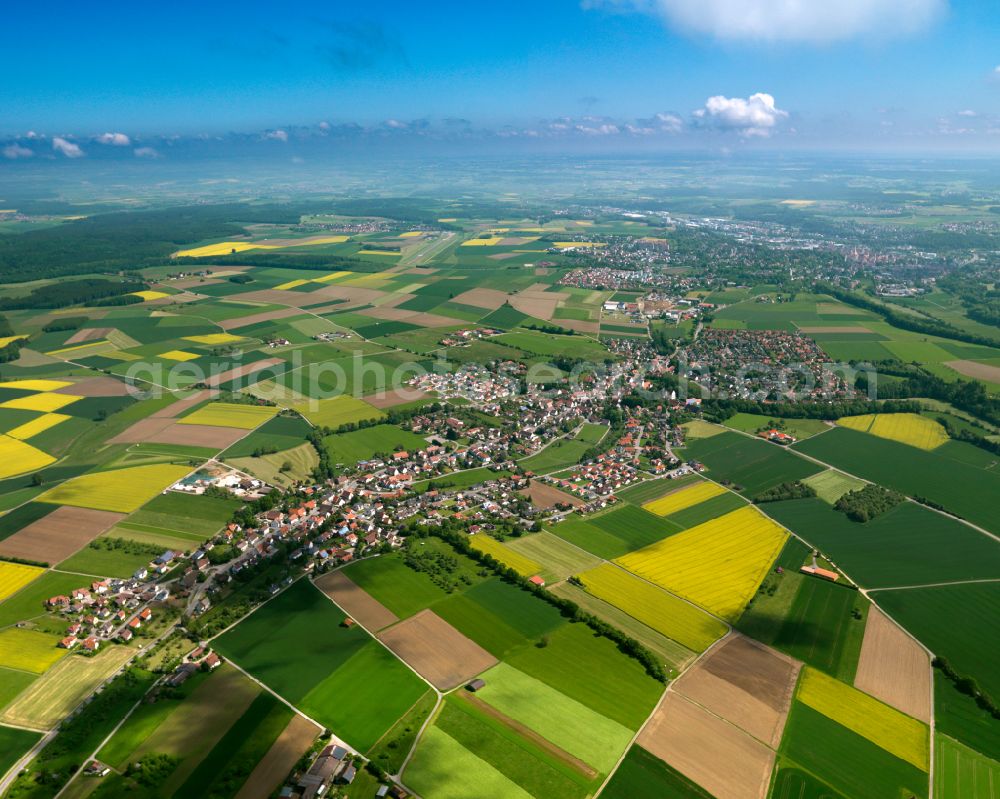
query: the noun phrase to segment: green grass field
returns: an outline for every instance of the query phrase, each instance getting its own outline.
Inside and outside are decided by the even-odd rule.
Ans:
[[[397,448],[411,451],[424,449],[428,444],[423,438],[396,425],[378,425],[361,430],[329,436],[324,439],[324,444],[334,462],[352,465],[359,461],[367,460],[379,453],[389,458]]]
[[[971,583],[910,590],[877,592],[873,597],[888,613],[936,655],[947,658],[959,673],[973,677],[993,697],[1000,696],[1000,664],[989,647],[981,646],[982,641],[1000,640],[1000,583]]]
[[[741,486],[741,493],[749,497],[784,482],[802,479],[818,472],[821,468],[771,443],[729,431],[711,437],[692,440],[687,445],[686,456],[702,462],[709,468],[708,476],[717,481],[727,481]],[[817,441],[827,438],[828,433],[818,437]]]
[[[903,503],[865,524],[854,522],[818,498],[765,504],[764,510],[772,517],[826,554],[854,580],[867,588],[891,587],[994,577],[1000,573],[1000,545],[989,537],[961,523],[913,503]]]
[[[41,734],[36,732],[4,726],[0,726],[0,774],[5,774],[14,764],[23,755],[41,738]]]
[[[813,436],[828,429],[827,425],[821,420],[813,419],[784,419],[776,420],[764,415],[745,413],[738,413],[725,421],[724,425],[738,431],[754,433],[761,429],[771,429],[775,427],[774,421],[778,422],[777,428],[800,440]]]
[[[626,727],[601,715],[534,678],[505,663],[501,663],[482,674],[487,686],[476,693],[477,697],[606,775],[627,747],[632,737],[632,732]]]
[[[970,696],[959,691],[952,682],[940,670],[934,669],[934,680],[935,731],[949,736],[995,760],[1000,760],[1000,724]]]
[[[545,474],[556,471],[578,463],[582,454],[592,446],[585,441],[574,439],[559,439],[551,443],[541,451],[518,462],[525,471],[531,471],[537,474]]]
[[[782,755],[847,797],[854,799],[883,799],[902,796],[926,797],[928,793],[928,775],[909,763],[894,756],[867,740],[800,702],[795,701],[792,706],[785,729],[780,749]]]
[[[863,481],[832,469],[829,469],[806,478],[802,482],[813,488],[820,499],[832,505],[847,492],[863,488],[865,484]]]
[[[13,623],[37,617],[47,613],[42,603],[50,597],[68,593],[76,588],[86,587],[86,578],[54,571],[47,571],[16,593],[0,603],[0,627],[4,627]]]
[[[541,576],[548,582],[556,582],[600,564],[600,559],[570,544],[563,539],[544,531],[535,534],[509,539],[505,542],[506,546],[518,553],[542,565]]]
[[[544,640],[545,646],[527,646],[510,653],[504,661],[521,671],[543,682],[600,714],[634,730],[639,728],[659,699],[664,686],[648,676],[638,662],[624,656],[610,640],[598,636],[584,624],[576,623],[558,628]],[[602,675],[600,680],[593,679],[596,674]]]
[[[770,795],[771,799],[846,799],[811,774],[798,768],[779,762],[773,781]]]
[[[59,564],[59,568],[71,572],[102,577],[115,577],[126,578],[131,576],[139,567],[147,565],[155,555],[150,552],[133,553],[117,549],[111,550],[89,545]],[[76,578],[81,581],[86,578]]]
[[[630,486],[615,493],[619,498],[636,505],[641,505],[658,498],[668,492],[678,489],[699,479],[696,475],[690,474],[676,479],[661,478],[650,480]]]
[[[638,745],[633,745],[600,796],[608,799],[714,799],[711,795]],[[779,799],[793,799],[790,795]]]
[[[939,799],[998,799],[1000,795],[1000,762],[990,759],[952,739],[945,735],[937,734],[935,738],[935,756],[934,795]]]
[[[1000,503],[984,503],[981,498],[1000,494],[1000,474],[962,461],[954,454],[974,450],[971,445],[955,441],[946,443],[947,452],[927,452],[893,441],[842,428],[838,428],[813,439],[793,445],[795,449],[850,473],[895,489],[909,495],[925,497],[996,534],[1000,533]],[[981,453],[973,452],[968,460],[979,461]]]

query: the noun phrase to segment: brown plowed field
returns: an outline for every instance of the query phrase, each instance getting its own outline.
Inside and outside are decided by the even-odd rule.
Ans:
[[[66,340],[65,344],[66,346],[98,340],[105,338],[114,328],[107,327],[101,328],[84,328],[79,330]]]
[[[378,637],[401,658],[439,690],[449,690],[454,688],[497,663],[496,658],[431,611],[426,609],[414,616],[379,633]]]
[[[767,791],[775,755],[773,751],[727,722],[713,715],[674,691],[670,691],[638,737],[637,743],[704,788],[718,799],[763,799]]]
[[[288,307],[265,312],[239,317],[218,322],[219,326],[225,331],[233,330],[262,322],[294,316],[300,315],[301,311],[297,308],[291,307]],[[287,294],[290,292],[282,292],[281,293]]]
[[[32,523],[13,535],[0,542],[0,555],[53,564],[61,562],[88,544],[92,540],[126,517],[124,514],[66,506],[58,508],[41,519]]]
[[[240,439],[250,431],[242,429],[203,425],[188,425],[171,422],[168,426],[146,437],[144,441],[150,443],[158,443],[215,448],[221,450],[227,448]]]
[[[454,297],[452,301],[459,304],[472,306],[489,310],[495,310],[503,305],[508,299],[507,293],[496,289],[480,288],[475,288],[464,292]]]
[[[907,714],[925,722],[930,723],[930,685],[931,675],[928,655],[919,644],[873,606],[868,616],[854,685],[858,688]]]
[[[774,749],[779,745],[799,669],[801,664],[789,657],[740,635],[733,635],[725,640],[675,683],[675,689],[690,699],[733,724]]]
[[[342,571],[334,571],[323,575],[315,580],[316,586],[350,616],[370,631],[377,631],[398,621],[398,617],[387,608],[358,586]]]
[[[583,500],[548,484],[533,480],[528,488],[519,493],[529,497],[535,506],[541,508],[552,508],[558,503],[570,504],[575,507],[585,504]]]
[[[394,407],[401,404],[425,399],[430,400],[434,398],[431,395],[421,390],[409,388],[400,388],[390,391],[383,392],[381,396],[374,394],[362,397],[363,400],[374,407],[381,409]]]
[[[267,799],[292,770],[295,764],[305,751],[310,747],[321,731],[316,724],[296,714],[252,771],[243,786],[237,793],[235,799]]]
[[[122,382],[110,377],[95,377],[93,378],[86,378],[71,385],[55,390],[55,393],[67,394],[88,397],[102,397],[125,396],[129,394],[128,387]]]
[[[554,295],[552,300],[537,298],[526,297],[519,295],[510,298],[510,304],[517,310],[527,315],[544,320],[550,320],[554,314],[558,300]]]
[[[175,418],[188,409],[217,395],[218,392],[206,389],[195,392],[189,396],[179,400],[171,404],[166,407],[151,414],[149,418]]]
[[[275,365],[283,363],[282,359],[278,358],[266,358],[256,362],[239,366],[224,372],[213,375],[209,377],[204,381],[207,386],[215,387],[231,381],[263,370]]]
[[[1000,366],[993,366],[988,364],[984,364],[969,360],[946,361],[944,365],[958,372],[963,375],[990,382],[1000,383]]]
[[[432,327],[455,326],[458,320],[436,314],[410,311],[403,309],[382,307],[363,310],[363,314],[377,320],[387,320],[400,321],[424,327]]]

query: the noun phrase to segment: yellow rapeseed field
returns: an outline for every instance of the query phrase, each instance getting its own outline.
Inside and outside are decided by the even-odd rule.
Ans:
[[[45,412],[54,411],[83,398],[79,396],[46,392],[41,392],[34,394],[20,397],[0,403],[0,407]]]
[[[0,561],[0,601],[12,595],[44,573],[44,568]]]
[[[925,724],[836,679],[809,667],[804,667],[796,697],[805,704],[898,757],[925,771],[929,768],[929,730]]]
[[[728,631],[726,625],[690,604],[612,564],[607,563],[578,575],[587,592],[613,605],[642,623],[696,652],[701,652]]]
[[[106,339],[102,339],[46,352],[47,355],[59,357],[60,356],[68,356],[72,358],[79,357],[88,357],[99,354],[103,355],[116,349],[116,345]]]
[[[6,347],[11,343],[18,340],[23,339],[28,337],[24,335],[12,335],[14,336],[0,337],[0,348]]]
[[[275,407],[219,402],[213,402],[198,409],[189,415],[177,420],[181,424],[207,425],[236,428],[248,430],[256,427],[278,413],[279,409]]]
[[[184,362],[196,359],[202,356],[198,355],[200,354],[188,352],[183,350],[172,350],[160,354],[159,357],[165,359]]]
[[[30,391],[36,391],[41,392],[48,391],[52,391],[72,385],[72,383],[67,381],[40,379],[27,379],[20,380],[0,382],[0,388],[11,388]]]
[[[445,218],[439,218],[437,221],[440,223],[452,223],[457,221],[457,218],[452,217],[449,217]]]
[[[753,507],[745,507],[667,538],[616,560],[624,568],[693,602],[725,619],[734,620],[739,616],[763,579],[787,539],[785,531]]]
[[[320,283],[324,283],[331,282],[350,275],[355,274],[349,271],[338,271],[313,279],[313,282]]]
[[[719,495],[726,493],[726,489],[714,483],[705,481],[694,484],[647,503],[641,507],[660,516],[666,516],[695,505]]]
[[[418,237],[424,235],[424,231],[408,231],[400,234],[399,238],[411,238]]]
[[[41,674],[64,656],[68,654],[68,650],[58,648],[58,637],[36,631],[10,627],[0,631],[0,666]]]
[[[470,544],[475,548],[493,557],[508,567],[513,569],[523,576],[529,577],[538,574],[543,570],[543,566],[537,562],[519,553],[486,534],[476,534],[469,538]]]
[[[4,478],[19,474],[36,471],[54,462],[56,459],[50,455],[24,442],[6,435],[0,435],[0,478]]]
[[[296,279],[273,287],[277,290],[290,290],[309,283],[312,281],[302,279]]]
[[[145,291],[132,292],[131,295],[141,297],[144,301],[148,301],[160,299],[170,296],[168,293],[149,290],[143,290]]]
[[[124,513],[131,513],[191,471],[190,467],[170,464],[153,464],[122,469],[85,474],[67,481],[39,496],[36,501]]]
[[[602,248],[607,246],[606,243],[598,242],[576,242],[571,241],[567,242],[555,242],[555,247],[562,249],[571,248]]]
[[[248,250],[261,248],[268,249],[267,245],[262,245],[251,242],[243,242],[226,241],[175,252],[172,257],[203,257],[225,255],[234,252],[242,252]]]
[[[360,250],[358,254],[363,255],[397,256],[403,254],[399,251],[389,250],[385,250],[363,249],[365,250]]]
[[[463,242],[461,246],[465,247],[470,246],[493,246],[499,243],[503,238],[499,236],[492,236],[489,238],[475,238]]]
[[[184,337],[186,340],[201,344],[210,345],[224,344],[237,342],[243,340],[243,337],[228,333],[215,333],[213,334],[208,334]]]
[[[24,441],[58,424],[67,420],[72,417],[67,415],[56,413],[46,413],[7,432],[6,435],[12,438]]]
[[[944,427],[934,420],[912,413],[896,413],[845,417],[838,420],[838,425],[874,435],[926,450],[933,450],[950,439]]]

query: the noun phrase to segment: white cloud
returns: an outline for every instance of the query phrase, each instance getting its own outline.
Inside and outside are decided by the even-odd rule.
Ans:
[[[878,38],[905,36],[926,29],[948,10],[949,0],[585,0],[586,5],[608,8],[626,7],[642,12],[659,14],[671,25],[696,34],[704,34],[721,39],[743,41],[776,41],[829,42],[868,36]]]
[[[156,149],[146,146],[148,147],[139,147],[134,150],[134,155],[139,158],[146,158],[155,159],[161,157],[161,155]]]
[[[288,142],[288,133],[284,130],[278,129],[276,130],[268,131],[264,134],[264,138],[266,139],[284,142]]]
[[[107,132],[96,137],[96,141],[102,144],[116,146],[129,146],[131,143],[129,136],[123,133],[117,132]]]
[[[976,111],[969,109],[958,111],[958,115],[964,117],[977,117],[978,115]]]
[[[734,131],[746,137],[768,137],[782,121],[788,117],[788,113],[776,107],[774,97],[766,93],[756,93],[747,98],[729,98],[719,95],[708,98],[704,107],[693,112],[696,122],[703,125],[729,131]]]
[[[61,153],[68,158],[78,158],[84,155],[83,150],[77,145],[61,137],[54,137],[52,141],[52,146],[54,150]]]
[[[321,130],[325,131],[329,131],[331,127],[330,123],[326,121],[321,121],[318,126]]]
[[[592,136],[605,136],[616,135],[620,133],[620,128],[616,125],[607,123],[592,125],[583,125],[579,124],[574,127],[576,131],[585,135]]]
[[[408,127],[407,123],[396,119],[389,119],[384,122],[385,126],[394,129],[404,129]]]
[[[21,146],[16,143],[4,147],[3,154],[5,158],[12,160],[31,157],[35,154],[31,149]]]

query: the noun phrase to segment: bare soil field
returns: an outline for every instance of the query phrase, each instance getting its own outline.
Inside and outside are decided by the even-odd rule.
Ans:
[[[600,330],[600,323],[591,321],[563,319],[558,319],[554,321],[562,327],[568,328],[581,333],[594,334],[599,334]]]
[[[67,394],[88,397],[103,397],[128,396],[128,387],[122,382],[110,377],[94,377],[81,380],[71,385],[56,389],[54,393]]]
[[[283,363],[282,359],[278,358],[267,358],[256,362],[239,366],[224,372],[213,375],[207,378],[205,383],[211,387],[215,387],[231,381],[263,370],[275,365]]]
[[[377,307],[371,309],[367,309],[362,313],[374,319],[400,321],[424,327],[434,327],[455,326],[457,319],[434,314],[387,307]]]
[[[378,637],[403,660],[440,690],[450,690],[496,664],[498,660],[430,610],[425,610],[412,617],[380,633]]]
[[[426,392],[420,390],[407,388],[399,388],[391,391],[382,392],[381,396],[374,394],[362,397],[363,401],[379,409],[390,408],[401,404],[425,399],[430,400],[434,398]]]
[[[352,286],[335,285],[323,287],[306,295],[300,296],[311,298],[307,303],[304,299],[304,304],[315,304],[320,301],[344,300],[351,303],[363,304],[374,303],[381,298],[386,296],[387,292],[376,289]]]
[[[871,330],[862,326],[856,326],[844,325],[842,326],[802,326],[798,328],[800,332],[808,334],[821,334],[825,333],[844,334],[854,334],[871,333]]]
[[[377,631],[399,621],[398,617],[356,584],[342,571],[334,571],[323,575],[315,580],[315,585],[351,617],[370,631]]]
[[[530,486],[518,493],[529,497],[535,506],[541,508],[552,508],[558,503],[570,504],[575,507],[585,505],[584,501],[555,487],[532,479]]]
[[[53,564],[61,562],[85,546],[98,536],[125,518],[125,514],[82,508],[63,506],[0,542],[0,555]]]
[[[869,612],[854,685],[858,688],[905,713],[930,724],[931,669],[928,655],[919,644],[874,606]]]
[[[779,745],[801,663],[741,635],[731,635],[674,684],[677,691],[773,748]]]
[[[506,253],[499,253],[487,255],[486,257],[492,260],[502,261],[518,257],[518,253],[512,252]]]
[[[522,293],[510,298],[510,303],[516,310],[533,317],[546,320],[550,320],[553,316],[558,303],[558,299],[554,297],[551,300],[538,298],[526,297]]]
[[[256,314],[249,315],[221,321],[218,323],[224,331],[228,331],[255,324],[262,322],[294,316],[300,315],[301,311],[297,308],[291,307],[286,307]],[[280,292],[284,294],[288,294],[288,292]]]
[[[158,417],[154,416],[138,421],[114,437],[108,440],[108,444],[122,444],[141,443],[147,441],[152,437],[159,435],[163,430],[174,424],[172,417]]]
[[[221,449],[227,448],[240,439],[250,431],[242,429],[203,425],[188,425],[171,422],[168,426],[144,439],[144,442],[207,447]]]
[[[464,292],[454,297],[452,301],[456,303],[491,310],[495,310],[503,305],[508,299],[508,293],[499,290],[486,288],[475,288]]]
[[[100,328],[84,328],[79,330],[66,340],[65,344],[66,346],[98,340],[105,338],[114,328],[108,327]]]
[[[984,364],[969,360],[955,360],[946,362],[945,361],[944,365],[966,376],[990,382],[1000,383],[1000,366],[993,366],[988,364]]]
[[[638,737],[636,742],[707,790],[718,799],[763,799],[767,791],[775,755],[773,751],[727,722],[713,715],[674,691],[670,691]]]
[[[216,396],[218,392],[206,389],[195,392],[189,396],[175,402],[162,409],[151,414],[149,418],[154,419],[162,418],[171,419],[175,418],[188,409],[200,403]]]
[[[237,793],[235,799],[267,799],[292,770],[298,760],[318,736],[322,730],[315,724],[302,716],[295,715],[250,774],[243,786]]]

